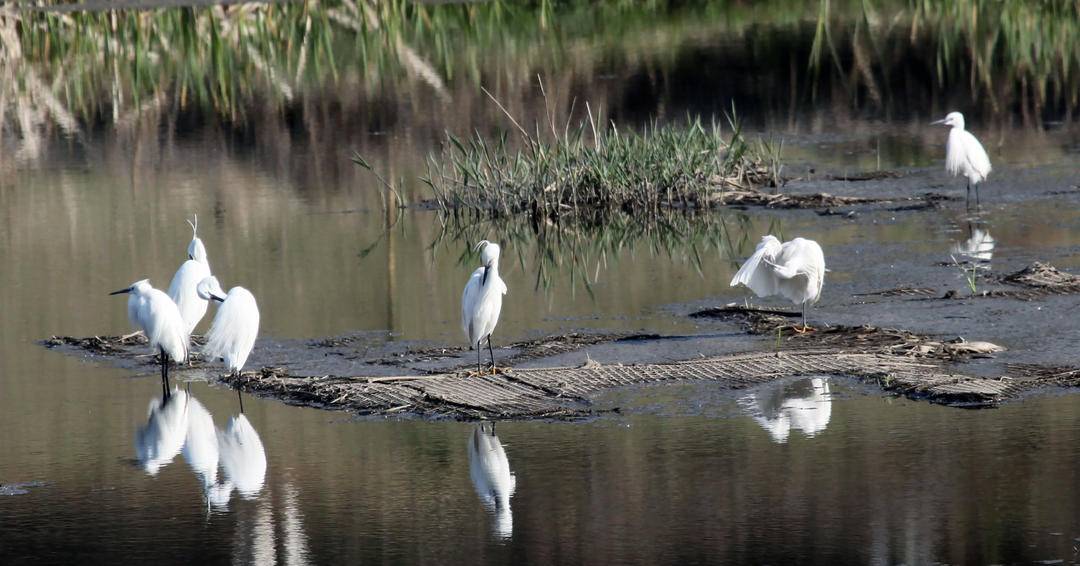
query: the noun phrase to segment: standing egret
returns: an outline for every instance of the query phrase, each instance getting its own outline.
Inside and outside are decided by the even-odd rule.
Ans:
[[[213,300],[220,303],[207,336],[207,342],[203,349],[204,354],[211,358],[222,358],[231,373],[239,375],[254,345],[259,329],[260,315],[255,298],[247,289],[237,286],[232,288],[226,296],[215,276],[204,278],[197,286],[198,295],[205,300]]]
[[[127,309],[129,318],[133,325],[143,330],[152,349],[157,349],[161,356],[161,373],[164,396],[169,398],[168,367],[170,359],[179,363],[186,359],[189,338],[184,321],[176,304],[163,292],[152,287],[148,280],[144,279],[136,282],[129,287],[110,293],[110,295],[129,294]]]
[[[795,304],[802,306],[803,324],[802,332],[809,329],[806,319],[807,306],[818,301],[821,294],[826,269],[822,249],[815,241],[802,238],[796,238],[782,244],[775,236],[767,235],[762,238],[754,253],[743,265],[730,282],[730,286],[745,285],[761,298],[780,294]]]
[[[498,273],[499,246],[486,240],[481,240],[474,249],[480,251],[482,267],[476,269],[465,286],[462,297],[462,328],[470,341],[470,348],[476,347],[478,359],[478,374],[481,370],[481,344],[486,338],[490,354],[493,374],[496,370],[491,340],[491,336],[497,324],[502,304],[502,296],[507,293],[507,287]]]
[[[969,203],[973,185],[975,188],[976,204],[979,204],[978,184],[986,179],[991,170],[991,165],[988,155],[979,141],[969,132],[965,130],[965,121],[963,115],[958,112],[951,112],[944,119],[933,122],[932,125],[942,124],[951,127],[946,147],[946,171],[953,175],[963,175],[967,180],[967,196]]]
[[[188,221],[193,230],[193,237],[188,246],[188,258],[180,267],[175,274],[168,288],[168,295],[176,303],[185,322],[188,334],[192,333],[207,311],[208,301],[198,295],[196,288],[201,281],[211,276],[211,272],[205,248],[202,242],[197,236],[197,215],[194,222]]]

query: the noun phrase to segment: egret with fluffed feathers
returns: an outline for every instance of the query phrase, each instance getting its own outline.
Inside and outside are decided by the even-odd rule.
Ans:
[[[202,299],[216,301],[220,304],[209,331],[206,336],[207,342],[202,351],[209,358],[221,358],[232,373],[239,374],[252,350],[258,334],[260,319],[259,311],[254,295],[245,288],[239,286],[233,287],[226,295],[215,276],[204,278],[197,286],[197,293]]]
[[[170,397],[168,377],[169,359],[178,363],[186,360],[189,338],[184,321],[177,306],[167,294],[152,287],[148,279],[134,282],[130,287],[109,293],[111,295],[128,294],[128,317],[135,327],[143,330],[152,349],[158,350],[161,356],[161,374],[164,397]]]
[[[820,299],[826,269],[822,250],[818,242],[798,237],[782,244],[774,235],[765,235],[752,256],[743,264],[729,284],[733,287],[742,284],[749,288],[759,297],[763,298],[780,294],[796,305],[802,305],[803,331],[808,330],[806,315],[808,305],[816,303]]]
[[[942,124],[951,127],[946,146],[946,170],[954,176],[961,175],[967,179],[967,197],[970,202],[971,191],[974,185],[977,207],[979,202],[978,184],[985,180],[991,171],[991,163],[986,151],[976,137],[965,129],[965,121],[963,115],[959,112],[950,112],[944,119],[933,122],[932,125]]]
[[[481,363],[481,345],[486,339],[491,359],[492,373],[496,372],[491,336],[498,322],[501,310],[503,295],[509,291],[498,273],[499,246],[486,240],[481,240],[474,249],[480,251],[482,265],[473,272],[464,289],[462,297],[462,328],[470,342],[470,348],[476,348],[478,361],[477,368],[478,373],[482,372]]]

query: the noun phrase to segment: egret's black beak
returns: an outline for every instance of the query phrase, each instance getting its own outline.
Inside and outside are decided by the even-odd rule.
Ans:
[[[124,289],[119,290],[109,293],[110,296],[130,293],[132,289],[133,288],[129,287]]]
[[[484,270],[482,278],[482,286],[486,285],[486,282],[490,268],[489,266],[484,266]]]
[[[220,302],[218,303],[223,303],[226,299],[219,296],[211,294],[211,299]]]
[[[940,119],[942,120],[935,121],[930,124],[931,125],[937,125],[944,124],[946,121],[946,119]]]

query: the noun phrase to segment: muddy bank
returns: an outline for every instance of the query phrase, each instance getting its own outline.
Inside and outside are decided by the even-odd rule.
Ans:
[[[594,415],[592,395],[618,386],[695,380],[714,382],[734,390],[781,378],[814,375],[850,376],[908,396],[959,406],[992,406],[1022,391],[1002,380],[958,374],[952,366],[972,357],[990,355],[999,349],[986,343],[936,339],[901,330],[871,327],[830,327],[807,333],[794,332],[793,313],[727,307],[698,316],[740,317],[751,332],[779,341],[775,351],[725,354],[678,361],[655,360],[647,363],[598,363],[583,355],[585,363],[572,367],[541,364],[564,353],[600,344],[626,343],[655,353],[662,351],[666,343],[687,338],[677,337],[573,334],[515,344],[500,351],[500,371],[494,375],[475,375],[462,363],[463,349],[414,349],[397,356],[378,356],[354,361],[354,371],[392,364],[401,371],[398,375],[344,374],[311,375],[304,364],[269,366],[234,377],[219,377],[227,385],[294,404],[349,411],[362,415],[412,415],[426,418],[481,419],[578,418]],[[93,351],[96,356],[153,371],[153,359],[138,340],[101,337],[78,339],[55,337],[46,342],[50,347],[76,352]],[[318,350],[352,347],[354,340],[337,339],[306,343],[306,348]],[[408,373],[411,364],[436,362],[450,368],[442,372]],[[209,371],[204,362],[196,361],[191,368],[177,368],[179,376],[195,378]],[[504,367],[504,361],[531,360],[540,367]]]

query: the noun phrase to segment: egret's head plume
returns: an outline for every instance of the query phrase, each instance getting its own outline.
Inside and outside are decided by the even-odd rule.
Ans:
[[[193,236],[187,250],[189,259],[195,260],[208,265],[208,259],[205,247],[201,240],[197,235],[197,228],[198,224],[197,215],[194,215],[194,222],[191,220],[187,220],[193,231]]]

